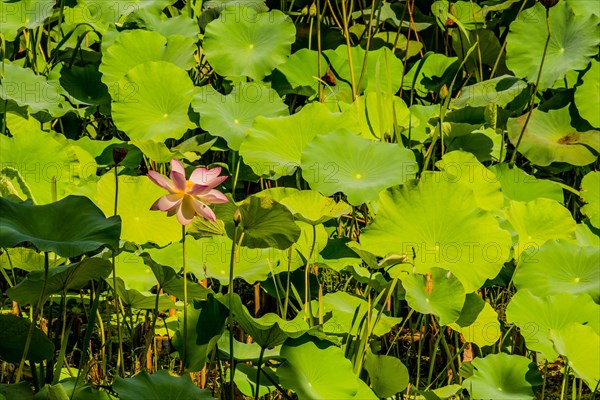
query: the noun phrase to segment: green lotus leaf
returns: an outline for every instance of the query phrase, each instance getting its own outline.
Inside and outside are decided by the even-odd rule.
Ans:
[[[261,347],[266,349],[281,345],[285,342],[287,338],[297,338],[306,332],[310,328],[303,318],[301,313],[293,320],[287,321],[273,313],[268,313],[259,318],[253,318],[247,308],[243,305],[242,300],[236,293],[233,293],[232,303],[232,312],[235,320],[253,340]],[[232,294],[228,294],[223,297],[218,299],[224,306],[229,307],[229,298]]]
[[[114,121],[117,128],[125,132],[131,139],[164,141],[169,138],[179,139],[189,129],[195,128],[195,124],[190,121],[188,111],[194,92],[194,86],[186,71],[166,61],[158,61],[140,64],[130,69],[118,83],[117,89],[118,93],[113,98],[112,108]]]
[[[62,116],[73,109],[71,105],[66,101],[62,95],[63,90],[58,82],[54,81],[48,80],[42,75],[36,75],[32,68],[24,68],[16,64],[3,62],[3,79],[0,88],[0,99],[17,105],[21,107],[26,107],[33,114],[40,112],[45,112],[49,114],[53,117],[58,117]],[[4,112],[5,104],[1,104],[0,111]],[[36,6],[29,6],[36,10]],[[8,4],[5,2],[0,2],[0,4]]]
[[[571,9],[575,15],[580,16],[587,16],[592,15],[600,16],[600,11],[595,0],[565,0],[565,1]]]
[[[281,356],[286,360],[277,370],[277,375],[283,387],[291,389],[296,392],[299,400],[322,399],[351,399],[357,394],[358,390],[357,378],[353,371],[352,364],[349,360],[345,358],[342,350],[335,346],[307,335],[302,337],[297,339],[288,339],[281,349]]]
[[[423,60],[415,64],[405,75],[402,87],[407,90],[411,90],[414,82],[414,89],[419,96],[425,96],[431,91],[438,93],[445,83],[448,87],[459,66],[458,57],[448,57],[442,54],[436,53],[429,53]],[[420,70],[417,77],[415,76],[420,66]]]
[[[243,363],[238,363],[236,366],[234,381],[236,388],[244,395],[248,397],[253,398],[255,394],[257,382],[256,381],[258,371],[257,367],[248,365]],[[276,388],[274,384],[268,379],[266,379],[264,375],[266,374],[277,382],[277,378],[272,370],[268,368],[261,368],[261,377],[260,386],[258,393],[259,398],[275,392]],[[227,370],[225,377],[225,381],[229,382],[230,376],[230,370]]]
[[[581,212],[588,217],[591,224],[596,228],[600,228],[600,172],[596,171],[591,171],[583,177],[581,184],[581,196],[586,204],[581,208]]]
[[[542,166],[547,166],[554,162],[563,162],[578,166],[586,165],[596,161],[597,157],[590,149],[600,153],[600,135],[598,131],[579,132],[570,125],[571,118],[567,107],[557,110],[551,110],[546,113],[537,109],[533,111],[518,150],[533,163]],[[509,118],[507,125],[509,139],[514,145],[518,140],[524,123],[527,118],[527,114],[517,118]]]
[[[272,76],[272,86],[281,96],[292,93],[311,97],[317,93],[319,81],[326,72],[328,64],[325,58],[321,54],[321,71],[318,71],[319,56],[317,51],[303,48],[297,51],[290,56],[287,61],[277,67]]]
[[[575,90],[574,101],[580,115],[590,123],[594,128],[600,128],[600,107],[598,101],[589,101],[595,98],[600,91],[600,62],[592,60],[591,67],[583,76],[583,81],[581,85],[577,86]]]
[[[156,305],[156,294],[153,294],[147,291],[139,291],[135,289],[127,288],[122,278],[117,277],[116,281],[117,283],[117,292],[120,300],[124,306],[134,309],[147,310],[154,310]],[[167,294],[161,294],[159,297],[159,302],[158,306],[159,310],[164,310],[176,308],[176,304],[171,300]],[[112,278],[108,282],[112,287]]]
[[[30,243],[40,251],[54,252],[60,256],[67,258],[75,257],[84,253],[96,250],[103,246],[117,250],[121,228],[121,221],[119,217],[106,218],[104,214],[88,198],[79,196],[69,196],[61,200],[47,205],[36,206],[29,203],[15,203],[0,197],[0,210],[3,217],[0,221],[0,247],[13,247],[26,243]]]
[[[291,51],[291,45],[295,40],[295,26],[290,18],[277,9],[266,13],[257,13],[256,7],[248,7],[238,4],[233,4],[222,10],[219,18],[207,24],[203,44],[203,50],[209,62],[218,74],[225,76],[246,76],[258,81],[270,74],[274,68],[286,61]]]
[[[146,62],[159,61],[169,62],[185,70],[191,69],[195,65],[194,54],[196,47],[194,38],[175,35],[167,37],[155,32],[137,29],[123,32],[115,39],[114,43],[103,51],[102,62],[99,69],[102,74],[102,82],[108,86],[111,95],[116,102],[125,89],[119,86],[118,82],[133,68]]]
[[[470,187],[475,194],[477,206],[485,210],[503,209],[504,200],[500,184],[492,173],[481,164],[473,154],[461,151],[453,151],[443,155],[442,159],[435,164],[442,172],[441,179],[446,179],[450,182],[460,182]],[[439,178],[433,175],[433,179]]]
[[[512,226],[518,237],[514,249],[514,257],[521,261],[530,258],[535,261],[537,251],[546,241],[555,239],[574,240],[575,238],[576,223],[567,209],[555,201],[544,198],[539,198],[532,201],[524,202],[511,201],[505,212],[505,218]]]
[[[357,87],[356,92],[356,96],[366,91],[371,92],[396,93],[400,88],[402,80],[403,63],[401,59],[397,58],[391,50],[385,47],[375,50],[370,50],[367,55],[364,49],[359,46],[352,46],[350,50],[354,76],[354,83]],[[335,73],[340,79],[348,85],[352,84],[352,79],[350,67],[348,46],[344,45],[340,45],[334,50],[326,50],[324,53]],[[360,80],[366,57],[366,61],[362,81]],[[350,103],[354,100],[351,96]]]
[[[260,358],[261,348],[256,342],[248,343],[239,342],[234,337],[234,359],[243,362],[250,361],[254,363],[258,362]],[[230,341],[229,340],[229,332],[226,330],[221,336],[218,341],[219,351],[227,358],[229,358]],[[280,345],[272,349],[264,349],[263,361],[274,358],[279,358],[280,354]],[[238,369],[241,363],[236,366]]]
[[[33,389],[30,384],[26,381],[21,381],[20,383],[14,384],[0,384],[0,395],[4,396],[5,399],[34,400],[34,393]]]
[[[185,363],[187,371],[194,372],[199,371],[203,369],[225,328],[225,323],[228,317],[227,308],[220,303],[214,296],[209,295],[206,301],[194,300],[192,304],[188,304],[187,336],[186,357]],[[178,329],[173,339],[173,345],[181,353],[183,336],[182,332],[184,324],[183,319],[183,313],[179,313]]]
[[[551,36],[543,66],[538,89],[544,90],[552,86],[556,80],[563,78],[568,71],[584,69],[592,58],[597,55],[597,47],[600,43],[600,30],[597,17],[592,15],[584,16],[575,16],[565,2],[560,2],[550,10],[550,24]],[[509,69],[518,77],[524,78],[532,83],[536,82],[547,36],[546,9],[541,3],[537,3],[531,8],[511,23],[506,46],[506,63]]]
[[[241,243],[242,245],[251,249],[258,248],[274,248],[282,250],[286,249],[298,240],[301,232],[299,227],[295,224],[293,215],[286,207],[267,196],[250,196],[237,206],[241,216],[240,223],[238,229],[244,236]],[[233,238],[232,226],[226,224],[229,236]]]
[[[148,291],[153,287],[157,285],[157,280],[150,266],[146,265],[143,260],[138,254],[126,251],[121,251],[115,258],[115,266],[117,277],[122,279],[126,287],[142,292]],[[110,279],[112,282],[112,273]]]
[[[179,299],[183,299],[185,297],[184,292],[184,280],[183,276],[179,276],[174,269],[169,266],[159,264],[155,262],[151,258],[146,252],[141,255],[145,264],[150,267],[161,289],[165,292]],[[190,302],[194,300],[206,300],[209,293],[213,292],[198,283],[187,282],[188,301]]]
[[[347,195],[349,203],[357,206],[377,198],[379,192],[389,187],[403,183],[407,180],[414,177],[418,169],[413,152],[398,145],[382,142],[376,142],[361,137],[346,130],[338,130],[328,134],[316,136],[305,148],[302,154],[302,164],[303,176],[313,189],[321,192],[326,195],[331,195],[337,192],[343,192]]]
[[[199,158],[197,154],[193,152],[182,153],[175,148],[169,148],[164,143],[149,139],[150,140],[133,140],[129,141],[129,144],[136,147],[147,157],[151,160],[157,163],[168,163],[173,159],[187,159],[191,161],[195,161]]]
[[[380,92],[368,92],[357,99],[356,104],[349,107],[350,112],[358,111],[358,118],[357,118],[361,133],[364,138],[385,140],[387,138],[391,138],[402,133],[406,134],[409,127],[418,123],[417,117],[411,116],[410,111],[405,103],[400,97],[387,94]]]
[[[186,257],[189,271],[194,274],[200,279],[206,278],[217,279],[222,284],[228,284],[229,278],[229,270],[232,244],[232,240],[226,236],[208,236],[195,240],[188,238],[186,242]],[[281,251],[270,248],[263,248],[251,249],[242,245],[234,266],[234,279],[241,278],[251,284],[260,281],[264,281],[275,268],[283,256]],[[168,265],[179,270],[182,266],[182,252],[181,243],[174,243],[162,249],[147,249],[153,260],[163,265]],[[292,257],[291,269],[294,270],[303,265],[299,257]]]
[[[497,275],[505,261],[509,258],[511,243],[511,235],[501,228],[495,218],[488,212],[473,207],[476,201],[473,191],[461,183],[451,183],[443,180],[437,181],[427,180],[414,187],[393,188],[381,193],[378,203],[378,210],[374,221],[361,233],[361,244],[364,249],[380,256],[386,256],[390,254],[415,254],[416,272],[422,274],[429,272],[432,267],[440,267],[449,271],[458,278],[464,287],[466,294],[479,289],[486,279],[492,279]]]
[[[332,312],[332,318],[327,321],[324,326],[325,332],[337,335],[358,335],[360,322],[366,318],[369,305],[367,301],[361,298],[341,291],[329,293],[322,297],[323,313]],[[386,334],[395,326],[402,321],[402,318],[396,317],[391,317],[382,312],[379,320],[372,317],[370,321],[369,331],[376,336],[382,336]],[[319,303],[313,300],[312,305],[313,314],[319,309]],[[371,310],[373,316],[380,312],[378,309]],[[366,322],[363,322],[363,328],[366,328]]]
[[[111,99],[106,85],[101,80],[101,74],[98,69],[98,65],[92,64],[88,64],[82,67],[74,65],[69,68],[63,66],[60,71],[60,84],[68,93],[73,98],[80,103],[96,105],[100,106],[101,112],[106,115],[110,114],[110,103]]]
[[[2,23],[0,26],[0,34],[4,35],[4,40],[11,42],[19,35],[21,28],[34,29],[42,25],[46,19],[52,15],[55,4],[54,0],[19,0],[17,1],[4,1],[0,2],[0,13],[2,16]]]
[[[145,8],[140,8],[127,16],[125,24],[131,21],[135,23],[138,28],[141,28],[159,33],[168,38],[177,35],[196,40],[200,32],[197,21],[184,14],[163,18],[164,15],[155,12],[151,9]]]
[[[23,318],[10,314],[3,314],[0,314],[0,357],[6,362],[18,364],[24,352],[31,322],[27,318]],[[35,362],[41,362],[50,359],[54,356],[54,345],[47,335],[42,332],[39,328],[34,327],[32,336],[26,359]]]
[[[224,96],[210,86],[202,87],[192,100],[192,106],[200,115],[200,126],[212,135],[222,137],[226,140],[230,149],[238,151],[246,135],[246,130],[251,127],[257,116],[268,117],[288,116],[288,109],[275,91],[259,83],[250,82],[237,84],[229,95]]]
[[[385,355],[376,355],[368,352],[365,362],[365,368],[369,374],[371,382],[371,386],[379,398],[387,398],[405,390],[409,382],[409,373],[407,368],[398,358]]]
[[[313,190],[303,190],[295,193],[282,199],[280,202],[290,210],[298,220],[314,225],[319,225],[331,219],[338,218],[343,214],[347,214],[351,211],[351,207],[346,203],[342,201],[338,202],[331,198],[326,197]]]
[[[260,116],[256,118],[252,128],[247,130],[247,136],[240,146],[240,153],[243,157],[245,163],[251,167],[255,174],[262,176],[269,176],[273,174],[284,175],[292,175],[300,165],[303,149],[318,134],[325,134],[340,128],[355,129],[354,123],[348,118],[346,114],[330,112],[325,104],[315,102],[304,106],[301,111],[290,116],[267,118]]]
[[[461,1],[450,3],[446,0],[437,0],[431,6],[432,14],[436,17],[438,25],[442,28],[444,28],[448,20],[452,21],[462,30],[473,30],[483,26],[485,22],[485,15],[482,11],[482,7],[477,4],[470,4],[469,2]]]
[[[492,161],[502,162],[506,154],[503,148],[503,136],[496,130],[489,127],[484,129],[476,129],[466,135],[449,138],[445,138],[446,152],[459,150],[471,153],[481,162]]]
[[[588,324],[596,333],[600,333],[600,318],[599,307],[588,294],[575,295],[568,293],[562,293],[552,296],[547,296],[542,298],[535,296],[527,289],[520,289],[512,298],[506,310],[506,317],[508,322],[517,324],[529,350],[542,352],[546,358],[552,361],[560,355],[555,351],[549,336],[550,330],[559,330],[571,323],[577,323]],[[574,337],[570,339],[579,340]]]
[[[464,304],[459,317],[455,322],[448,324],[449,327],[458,332],[464,337],[465,341],[475,343],[478,347],[490,346],[497,342],[501,335],[501,330],[497,312],[493,308],[489,303],[484,301],[475,293],[468,293],[466,297]]]
[[[12,300],[24,305],[35,305],[39,303],[43,304],[51,294],[64,294],[69,290],[77,290],[82,288],[88,284],[92,280],[98,281],[107,278],[110,274],[112,270],[112,266],[109,261],[99,258],[86,258],[80,262],[56,267],[49,269],[47,279],[43,270],[32,271],[28,274],[25,279],[15,286],[8,289],[6,293]],[[39,296],[43,293],[43,297]]]
[[[486,65],[492,68],[496,63],[498,59],[497,70],[499,76],[509,73],[505,65],[505,55],[498,36],[496,32],[490,29],[472,29],[467,31],[451,27],[447,30],[451,39],[452,47],[455,53],[464,64],[465,72],[479,75],[480,69],[480,65]],[[470,8],[471,4],[462,1],[452,3],[452,8],[460,4],[464,7]],[[473,51],[469,51],[476,43],[480,44]],[[474,15],[469,9],[468,14]],[[479,5],[473,4],[474,9]],[[477,13],[481,15],[482,11]]]
[[[587,223],[583,223],[577,224],[576,231],[576,238],[578,243],[582,246],[600,246],[600,235],[596,234],[590,229],[589,222]]]
[[[560,354],[566,357],[567,364],[574,372],[576,377],[583,379],[591,390],[596,390],[600,381],[600,335],[590,326],[577,323],[573,323],[558,329],[552,329],[550,332],[550,337],[554,345],[555,350]]]
[[[600,250],[594,246],[582,247],[576,244],[562,240],[550,240],[540,247],[538,251],[533,255],[524,259],[520,264],[514,276],[514,284],[519,289],[527,289],[537,296],[555,295],[562,293],[570,293],[576,295],[582,293],[587,293],[596,301],[600,301],[600,276],[597,271],[600,264]]]
[[[535,391],[534,387],[542,384],[541,375],[536,366],[528,358],[517,355],[511,355],[504,353],[490,354],[483,358],[476,358],[471,362],[474,368],[473,375],[464,381],[462,387],[467,389],[473,399],[478,399],[511,400],[516,399],[535,399]]]
[[[0,174],[10,176],[10,169],[16,170],[13,186],[20,189],[19,193],[21,198],[28,198],[39,204],[46,204],[53,201],[52,188],[54,179],[56,183],[57,197],[62,197],[68,190],[68,184],[79,181],[81,168],[88,169],[81,165],[73,148],[59,135],[38,130],[19,133],[13,133],[12,139],[2,134],[0,138]],[[45,143],[41,147],[40,143]]]
[[[509,164],[501,163],[488,167],[500,184],[507,205],[510,200],[525,202],[531,201],[540,198],[545,198],[555,200],[556,202],[563,203],[564,199],[562,188],[559,184],[549,180],[539,179],[532,175],[528,174],[516,166],[510,167]]]
[[[153,183],[145,176],[127,176],[119,175],[119,189],[117,211],[123,222],[121,239],[139,244],[150,242],[163,246],[181,239],[181,227],[174,218],[167,217],[166,213],[150,210],[151,205],[160,197],[168,193]],[[95,197],[96,204],[108,215],[113,215],[116,188],[114,174],[110,172],[102,176],[97,184],[97,193]]]
[[[459,317],[465,301],[465,291],[460,281],[448,271],[441,268],[433,268],[427,275],[412,274],[401,276],[403,286],[406,292],[406,301],[411,308],[423,314],[432,314],[438,317],[440,326],[445,326],[456,321]]]
[[[505,75],[464,87],[461,91],[459,96],[451,102],[453,107],[461,108],[466,106],[475,107],[484,107],[490,104],[494,104],[504,108],[517,97],[527,88],[527,84],[521,80],[515,77],[507,75]]]
[[[141,398],[148,399],[175,400],[179,399],[200,400],[214,400],[209,390],[199,388],[191,380],[189,375],[178,376],[172,375],[166,370],[161,370],[153,374],[149,374],[143,371],[131,378],[124,378],[117,377],[111,388],[118,394],[120,399],[127,400],[136,400]]]
[[[45,258],[43,253],[39,253],[33,249],[22,247],[18,247],[16,248],[5,248],[0,255],[0,267],[8,270],[9,269],[17,268],[29,272],[37,270],[44,270]],[[49,253],[49,267],[52,268],[59,265],[64,264],[66,260],[52,253]]]
[[[92,0],[78,0],[74,7],[65,6],[64,11],[65,16],[62,28],[64,32],[74,31],[71,40],[67,42],[70,47],[75,47],[78,36],[85,33],[91,27],[103,35],[104,40],[109,26],[119,21],[121,17],[140,10],[146,10],[156,13],[161,11],[166,7],[174,3],[174,0],[118,0],[107,2]],[[87,37],[93,42],[99,40],[97,36],[92,34]],[[85,26],[77,26],[81,24],[85,24]]]

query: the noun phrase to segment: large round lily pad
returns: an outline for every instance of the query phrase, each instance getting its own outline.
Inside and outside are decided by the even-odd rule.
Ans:
[[[568,107],[557,110],[551,110],[546,113],[537,109],[533,111],[520,143],[518,150],[534,164],[542,166],[547,166],[554,162],[561,162],[579,166],[587,165],[596,161],[597,155],[589,149],[593,149],[596,153],[600,152],[600,133],[595,131],[580,132],[570,125],[571,120]],[[517,142],[527,118],[527,113],[517,118],[510,118],[507,123],[508,136],[513,145]]]
[[[299,400],[320,399],[349,399],[354,397],[358,390],[357,378],[354,374],[351,361],[345,358],[341,349],[329,343],[323,342],[304,334],[301,338],[286,341],[280,352],[285,361],[276,371],[282,386],[294,390],[297,394]]]
[[[555,295],[562,293],[570,293],[575,295],[581,293],[587,293],[596,301],[600,301],[600,275],[597,270],[600,263],[600,249],[595,246],[582,247],[574,243],[563,240],[550,240],[540,247],[538,251],[530,257],[525,258],[520,264],[514,276],[514,284],[519,289],[527,289],[537,296]]]
[[[535,398],[534,393],[534,386],[538,386],[542,383],[541,375],[535,366],[528,358],[517,355],[511,355],[504,353],[490,354],[483,358],[477,358],[471,362],[475,369],[472,376],[467,379],[463,382],[463,388],[467,389],[473,399],[513,400],[518,399],[522,400]]]
[[[287,107],[275,91],[259,83],[250,82],[236,85],[232,91],[227,96],[222,95],[210,86],[204,87],[195,95],[192,101],[192,106],[200,115],[200,126],[212,135],[222,137],[227,141],[229,148],[237,151],[246,135],[246,130],[251,127],[257,116],[270,117],[285,116],[289,114]]]
[[[61,136],[52,132],[44,132],[40,130],[28,130],[24,132],[14,133],[12,138],[0,134],[0,165],[1,175],[12,175],[4,169],[15,169],[25,183],[28,189],[21,188],[18,179],[11,179],[15,188],[21,189],[19,193],[23,199],[29,198],[36,204],[46,204],[53,201],[52,191],[53,179],[56,186],[58,197],[62,197],[68,190],[69,184],[79,181],[81,165],[74,148],[65,141],[61,140]],[[87,164],[84,169],[89,170]],[[30,189],[30,193],[25,192]]]
[[[274,68],[286,61],[291,51],[291,45],[295,40],[295,26],[291,19],[278,9],[265,13],[258,13],[256,8],[235,4],[227,7],[220,12],[220,17],[212,21],[207,25],[203,43],[204,52],[209,62],[216,72],[224,76],[246,76],[256,80],[260,80],[271,73]]]
[[[432,314],[439,318],[440,325],[444,326],[456,321],[459,317],[465,301],[465,292],[463,286],[457,278],[449,272],[440,268],[432,268],[430,273],[425,275],[413,274],[406,275],[402,277],[402,285],[406,291],[405,297],[408,304],[414,310],[424,314]]]
[[[106,218],[102,211],[93,204],[88,198],[80,196],[69,196],[61,200],[50,204],[37,206],[27,203],[15,203],[0,197],[0,213],[3,217],[0,221],[0,247],[11,247],[30,243],[40,251],[54,252],[60,256],[67,258],[75,257],[84,253],[92,251],[104,246],[114,249],[118,248],[121,229],[121,221],[119,217]]]
[[[301,111],[290,116],[267,118],[261,116],[257,117],[252,127],[247,132],[247,136],[240,146],[240,153],[243,157],[245,163],[251,167],[255,174],[262,176],[269,176],[273,174],[282,175],[292,175],[300,165],[303,148],[318,134],[325,134],[341,128],[354,129],[354,122],[343,113],[334,113],[329,111],[326,105],[316,102],[304,106]]]
[[[593,328],[595,332],[599,334],[600,324],[600,317],[598,306],[588,294],[575,295],[567,293],[562,293],[541,298],[533,295],[528,289],[520,289],[512,298],[506,310],[506,317],[508,322],[515,323],[520,329],[529,350],[542,352],[550,360],[554,360],[558,355],[552,344],[549,335],[551,329],[559,330],[571,323],[579,323],[586,324]],[[576,336],[569,340],[579,340]]]
[[[305,148],[302,154],[302,165],[303,176],[313,189],[317,190],[326,195],[331,195],[337,192],[343,192],[347,195],[349,204],[358,205],[376,199],[379,193],[386,188],[404,183],[408,179],[413,178],[418,170],[413,152],[396,144],[373,141],[359,136],[347,130],[337,130],[326,134],[316,136]]]
[[[442,171],[442,179],[446,179],[450,182],[460,182],[470,187],[475,194],[477,207],[487,210],[501,209],[504,204],[504,198],[501,191],[501,186],[496,177],[482,164],[478,160],[473,154],[462,151],[452,151],[444,155],[440,161],[436,162],[436,166]]]
[[[124,379],[117,377],[112,387],[115,392],[118,393],[120,399],[127,400],[136,400],[141,398],[150,399],[173,400],[179,399],[202,400],[208,400],[213,398],[208,390],[198,388],[191,380],[188,376],[179,376],[171,375],[168,370],[161,370],[151,375],[144,371],[139,373],[133,377]]]
[[[8,101],[8,105],[15,104],[21,107],[28,107],[29,111],[33,114],[40,112],[46,112],[54,117],[59,117],[72,110],[72,106],[66,101],[62,95],[63,90],[57,82],[48,81],[43,75],[36,75],[32,69],[21,67],[20,65],[4,62],[3,65],[3,81],[0,87],[0,99]],[[5,104],[2,104],[0,110],[4,112]],[[6,4],[6,2],[1,2],[0,4]]]
[[[550,9],[550,23],[551,37],[548,47],[539,84],[539,89],[543,90],[552,86],[556,80],[563,78],[568,71],[585,69],[591,58],[597,55],[597,47],[600,42],[600,30],[597,17],[591,15],[587,16],[574,15],[564,0]],[[516,76],[525,78],[532,83],[536,81],[547,35],[546,8],[538,1],[534,6],[511,23],[506,46],[506,63]]]
[[[351,211],[351,207],[343,201],[337,202],[330,197],[326,197],[315,191],[311,190],[302,190],[285,197],[279,202],[284,205],[293,213],[295,218],[304,222],[314,225],[321,224],[331,219],[336,218]]]
[[[390,254],[407,254],[410,260],[414,257],[416,272],[423,274],[430,272],[432,267],[440,267],[452,272],[462,283],[467,293],[475,291],[488,279],[494,278],[509,257],[511,242],[511,235],[499,226],[498,222],[490,213],[474,207],[475,196],[472,190],[460,183],[451,183],[444,180],[437,181],[427,180],[414,187],[393,188],[381,193],[378,203],[378,210],[375,219],[361,235],[361,244],[364,249],[380,256],[386,256]]]
[[[132,68],[149,61],[164,61],[172,63],[186,71],[195,65],[194,54],[196,47],[194,38],[177,35],[166,37],[156,32],[138,29],[122,32],[115,40],[113,44],[103,51],[102,60],[99,69],[102,74],[102,80],[108,87],[112,97],[120,96],[118,83]]]
[[[575,323],[566,326],[560,329],[550,331],[550,337],[554,345],[555,350],[566,358],[567,363],[572,369],[576,377],[583,379],[591,390],[596,390],[600,381],[600,335],[591,326]]]
[[[545,198],[552,199],[560,203],[564,203],[564,197],[562,187],[555,182],[543,179],[539,179],[532,175],[528,174],[516,166],[511,167],[506,163],[492,165],[488,168],[495,176],[501,187],[506,203],[510,200],[527,202],[539,198]]]
[[[43,24],[46,18],[52,15],[55,4],[55,0],[20,0],[16,1],[0,1],[0,13],[2,16],[0,27],[0,33],[4,36],[4,40],[9,41],[14,41],[19,33],[21,28],[34,29]]]
[[[285,63],[279,65],[273,73],[272,80],[273,87],[282,95],[290,93],[295,93],[310,97],[317,93],[319,81],[326,71],[328,63],[321,54],[321,72],[318,71],[319,53],[316,51],[303,48],[297,51],[290,56]]]
[[[455,322],[448,324],[449,327],[458,332],[464,337],[465,341],[474,343],[480,347],[492,345],[501,337],[501,331],[497,313],[491,305],[483,300],[475,293],[471,293],[466,295],[465,301],[459,317]]]
[[[544,198],[539,198],[529,202],[523,202],[511,201],[505,212],[505,218],[512,226],[517,235],[517,241],[514,247],[514,256],[517,260],[522,261],[528,258],[535,260],[538,249],[548,240],[556,239],[575,240],[576,224],[568,210],[556,201]]]
[[[114,121],[117,128],[125,132],[131,139],[164,141],[169,138],[179,139],[189,129],[195,128],[195,124],[190,121],[188,114],[189,107],[194,93],[194,86],[186,71],[166,61],[159,61],[140,64],[128,71],[126,75],[119,81],[117,91],[113,98],[112,108]]]

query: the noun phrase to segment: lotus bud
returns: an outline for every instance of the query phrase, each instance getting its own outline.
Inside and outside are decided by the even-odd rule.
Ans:
[[[301,15],[305,16],[308,15],[309,11],[308,6],[304,6],[301,11]]]
[[[445,83],[440,90],[440,92],[439,94],[442,99],[445,99],[448,95],[448,89]]]
[[[317,9],[315,3],[313,2],[310,7],[309,11],[309,15],[312,17],[315,17],[317,14]]]
[[[237,227],[240,224],[241,220],[241,214],[239,209],[236,209],[236,210],[233,216],[234,225]]]
[[[544,7],[548,9],[554,6],[558,3],[559,0],[539,0],[539,1]]]
[[[126,157],[128,153],[128,149],[126,148],[114,147],[112,150],[112,154],[115,165],[119,165]]]

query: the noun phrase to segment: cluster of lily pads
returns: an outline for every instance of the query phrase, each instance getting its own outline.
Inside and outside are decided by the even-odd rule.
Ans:
[[[351,2],[285,2],[271,11],[262,1],[75,0],[0,1],[2,65],[0,71],[0,268],[3,292],[0,319],[0,399],[89,399],[282,397],[304,399],[450,398],[526,399],[556,388],[562,398],[596,394],[600,384],[600,124],[599,79],[600,11],[594,1],[562,0],[555,4],[523,0],[436,2],[426,7],[413,1]],[[558,384],[548,378],[553,367],[560,368]]]

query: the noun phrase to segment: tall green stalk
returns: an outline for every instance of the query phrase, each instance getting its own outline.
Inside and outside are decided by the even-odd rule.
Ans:
[[[44,280],[41,293],[40,291],[39,298],[34,310],[25,343],[24,348],[23,354],[20,361],[18,369],[16,374],[15,383],[19,382],[22,376],[23,371],[26,358],[30,347],[34,329],[37,318],[40,312],[45,294],[47,282],[49,267],[49,253],[44,251]]]
[[[115,252],[113,249],[112,254],[112,275],[113,291],[114,305],[116,313],[117,332],[118,340],[118,352],[116,369],[118,375],[118,371],[121,370],[121,375],[125,377],[122,340],[122,333],[120,321],[120,313],[119,300],[117,288],[116,273]],[[114,169],[115,185],[114,212],[113,216],[117,216],[118,208],[118,193],[119,189],[118,180],[118,171],[117,162],[115,161]]]
[[[186,234],[185,225],[182,225],[182,254],[184,286],[184,294],[183,325],[183,336],[182,334],[183,341],[181,358],[182,360],[182,373],[185,369],[186,361],[187,334],[188,306],[187,274],[186,253],[186,243],[185,238]]]

